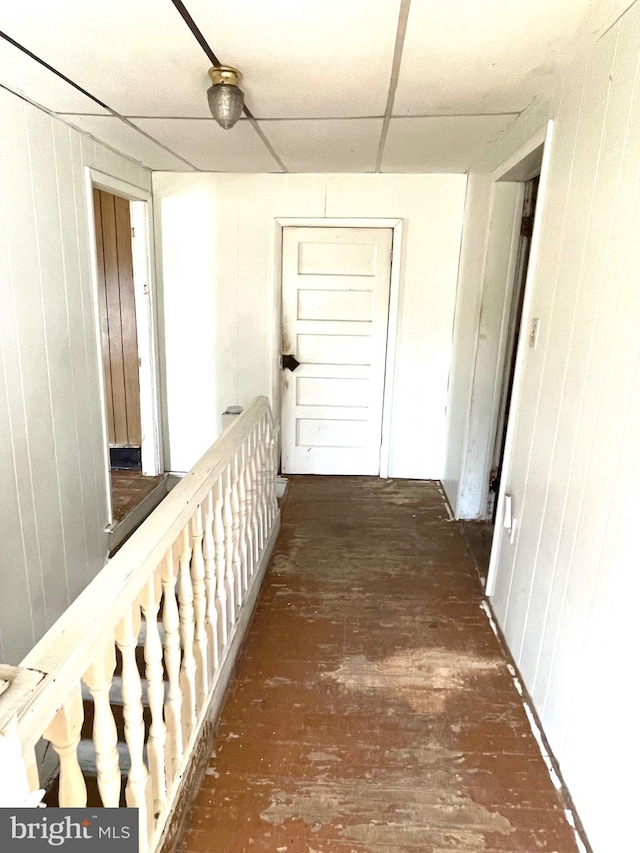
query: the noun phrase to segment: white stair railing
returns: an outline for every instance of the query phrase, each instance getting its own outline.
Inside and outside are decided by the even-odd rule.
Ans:
[[[241,414],[124,545],[21,663],[20,672],[34,676],[18,698],[9,688],[0,693],[0,725],[10,700],[12,743],[19,736],[23,767],[15,769],[37,789],[36,744],[43,738],[49,741],[59,757],[59,803],[63,807],[83,807],[87,800],[86,773],[77,756],[84,718],[82,683],[94,702],[92,735],[98,788],[103,806],[119,806],[122,768],[111,698],[117,656],[121,662],[121,697],[128,759],[125,804],[138,807],[140,816],[140,852],[154,851],[160,847],[198,736],[211,713],[214,695],[219,702],[244,627],[248,621],[281,521],[275,493],[276,465],[276,429],[267,398],[260,397]],[[145,726],[143,692],[152,722]],[[138,648],[143,647],[143,666]]]

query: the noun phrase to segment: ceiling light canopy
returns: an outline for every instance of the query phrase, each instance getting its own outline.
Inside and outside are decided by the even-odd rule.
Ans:
[[[213,66],[208,72],[213,85],[208,89],[207,94],[210,109],[213,116],[222,128],[229,129],[234,126],[242,113],[244,102],[244,92],[238,87],[243,75],[236,69],[228,66]]]

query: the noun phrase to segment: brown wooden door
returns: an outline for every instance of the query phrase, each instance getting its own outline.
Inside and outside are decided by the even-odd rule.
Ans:
[[[102,355],[106,395],[106,404],[110,445],[141,447],[141,435],[139,370],[132,260],[130,210],[128,200],[94,188],[93,192],[94,202],[98,273],[98,289]]]

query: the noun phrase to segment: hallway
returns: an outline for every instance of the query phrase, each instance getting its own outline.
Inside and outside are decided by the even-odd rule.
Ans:
[[[307,476],[291,478],[282,505],[282,529],[222,714],[215,751],[196,799],[183,853],[400,853],[552,851],[570,853],[578,850],[562,804],[534,739],[520,698],[481,604],[483,598],[474,565],[458,525],[450,522],[440,487],[433,482]]]

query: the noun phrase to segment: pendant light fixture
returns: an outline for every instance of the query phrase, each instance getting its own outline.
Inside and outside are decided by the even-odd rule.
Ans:
[[[244,102],[244,92],[238,87],[243,75],[236,69],[232,67],[221,65],[210,68],[208,72],[213,85],[208,89],[207,94],[210,109],[213,116],[222,128],[229,129],[233,127],[242,113]]]

